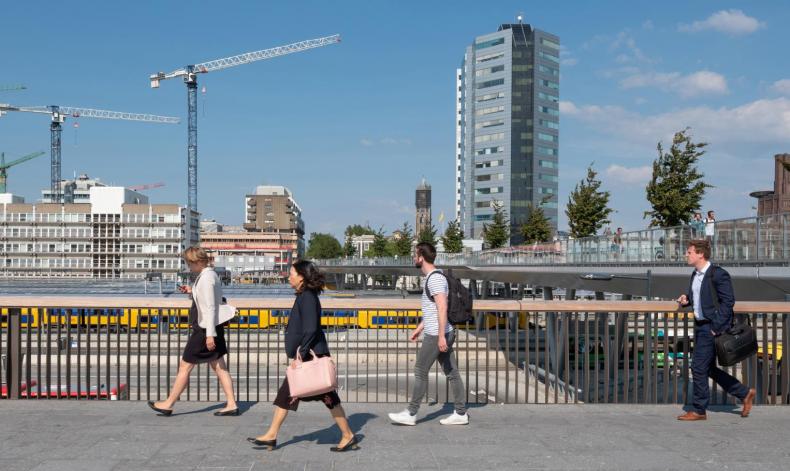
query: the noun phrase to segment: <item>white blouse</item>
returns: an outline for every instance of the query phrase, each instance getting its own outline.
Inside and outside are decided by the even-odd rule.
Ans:
[[[196,304],[198,315],[198,322],[199,326],[206,329],[206,337],[216,337],[216,326],[218,319],[219,306],[222,300],[222,284],[216,272],[210,267],[206,267],[200,273],[192,289],[192,297]]]

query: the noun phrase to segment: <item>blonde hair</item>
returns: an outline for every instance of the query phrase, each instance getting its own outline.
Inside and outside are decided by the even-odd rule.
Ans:
[[[187,262],[196,263],[201,263],[206,265],[206,266],[210,265],[212,261],[212,257],[209,256],[205,249],[195,246],[186,249],[183,253],[183,257]]]

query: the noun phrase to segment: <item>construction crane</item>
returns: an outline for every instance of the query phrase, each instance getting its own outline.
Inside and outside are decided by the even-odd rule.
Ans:
[[[149,76],[151,88],[158,88],[162,80],[177,78],[182,78],[187,87],[188,109],[188,168],[188,207],[197,212],[197,74],[202,74],[249,63],[325,46],[340,42],[340,34],[303,41],[273,48],[238,55],[188,66],[169,73],[160,72]]]
[[[165,183],[161,182],[156,183],[132,186],[128,187],[130,190],[137,191],[141,191],[151,189],[160,188],[165,186]]]
[[[57,203],[62,201],[61,183],[61,142],[62,124],[67,117],[82,118],[92,118],[172,124],[176,124],[180,122],[179,118],[137,113],[122,112],[82,108],[58,106],[43,106],[21,107],[4,104],[0,104],[0,117],[9,112],[25,112],[51,115],[51,122],[50,126],[51,136],[51,187],[52,201]]]
[[[27,87],[23,85],[19,84],[15,85],[0,85],[0,92],[13,91],[23,90],[27,89]]]
[[[11,167],[18,165],[24,162],[40,156],[45,154],[45,152],[35,152],[22,157],[8,163],[5,162],[5,153],[0,153],[0,193],[7,193],[7,170]]]

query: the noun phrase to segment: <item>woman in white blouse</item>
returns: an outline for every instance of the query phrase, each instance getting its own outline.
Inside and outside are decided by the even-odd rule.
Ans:
[[[227,399],[227,405],[213,414],[217,416],[240,415],[235,399],[232,381],[224,357],[228,352],[222,325],[218,325],[219,306],[222,300],[222,284],[217,274],[210,266],[210,258],[204,249],[190,246],[184,253],[184,258],[191,272],[199,274],[192,288],[185,286],[180,287],[181,292],[191,294],[193,300],[190,313],[191,334],[187,342],[173,387],[167,399],[159,402],[149,401],[148,406],[162,415],[170,416],[177,401],[188,383],[190,373],[197,363],[208,363],[216,374]]]

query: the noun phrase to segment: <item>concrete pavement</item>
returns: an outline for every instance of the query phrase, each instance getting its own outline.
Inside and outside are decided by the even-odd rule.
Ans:
[[[388,422],[386,413],[401,410],[404,404],[348,404],[346,408],[353,429],[361,441],[359,450],[340,454],[328,451],[339,439],[339,433],[326,409],[320,403],[305,403],[288,417],[279,438],[279,448],[273,452],[255,449],[244,438],[262,433],[272,414],[270,403],[244,404],[240,417],[213,417],[212,412],[221,406],[211,403],[182,402],[172,417],[159,417],[142,402],[12,401],[0,400],[0,469],[4,471],[207,470],[358,470],[435,469],[472,470],[579,469],[722,470],[789,469],[790,406],[757,406],[748,419],[742,419],[733,408],[720,408],[710,412],[707,422],[683,423],[674,420],[680,409],[675,406],[592,405],[505,405],[489,404],[470,408],[471,426],[441,426],[437,420],[451,409],[424,405],[417,427],[394,426]]]

